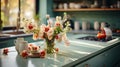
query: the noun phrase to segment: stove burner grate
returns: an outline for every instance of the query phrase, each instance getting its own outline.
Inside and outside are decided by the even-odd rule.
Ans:
[[[104,39],[99,39],[95,36],[84,36],[86,37],[77,38],[77,39],[86,40],[93,41],[106,42],[114,39],[116,38],[106,39],[108,40]]]

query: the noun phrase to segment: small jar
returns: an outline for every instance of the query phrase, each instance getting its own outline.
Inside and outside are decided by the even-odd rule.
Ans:
[[[120,1],[117,1],[117,8],[120,8]]]
[[[63,6],[64,9],[68,9],[68,4],[66,3],[64,3]]]
[[[58,6],[58,9],[63,9],[63,4],[61,2]]]
[[[105,25],[105,22],[102,22],[101,25],[101,29],[104,29]]]
[[[82,30],[87,30],[87,22],[82,22]]]
[[[79,31],[80,25],[78,21],[75,21],[74,23],[74,27],[75,31]]]
[[[98,21],[95,21],[94,24],[94,30],[99,30],[99,28],[100,26]]]

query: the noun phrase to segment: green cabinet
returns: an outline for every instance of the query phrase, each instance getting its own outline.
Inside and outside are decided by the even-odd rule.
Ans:
[[[120,55],[119,48],[120,50],[120,45],[118,45],[114,47],[96,56],[80,64],[76,65],[76,67],[114,67],[115,64],[119,61],[120,61]]]

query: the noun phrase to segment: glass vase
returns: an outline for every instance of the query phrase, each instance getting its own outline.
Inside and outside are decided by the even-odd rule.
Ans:
[[[47,53],[47,54],[51,54],[55,53],[55,47],[54,49],[55,44],[54,40],[55,42],[55,39],[50,39],[52,40],[46,39],[45,40],[45,45],[46,45],[45,49]]]

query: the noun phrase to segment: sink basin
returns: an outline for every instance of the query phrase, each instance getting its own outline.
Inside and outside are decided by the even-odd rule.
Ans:
[[[76,39],[86,40],[93,41],[106,42],[110,41],[115,39],[116,38],[107,39],[109,40],[103,39],[99,39],[95,36],[87,36],[79,38]]]
[[[8,32],[4,32],[0,34],[0,38],[4,38],[13,37],[24,36],[29,35],[33,35],[31,34],[27,34],[22,31],[17,32],[11,31],[6,31]]]
[[[22,31],[18,31],[20,32],[6,32],[6,34],[10,34],[15,35],[26,34]]]

